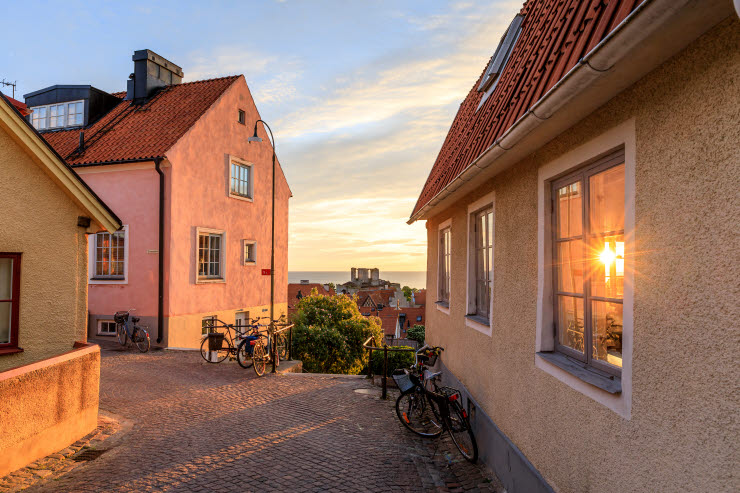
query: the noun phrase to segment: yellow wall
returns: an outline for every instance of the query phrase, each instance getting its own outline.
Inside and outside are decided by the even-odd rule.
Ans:
[[[77,216],[86,215],[21,147],[0,127],[0,252],[22,252],[21,274],[19,346],[25,350],[21,353],[0,356],[0,371],[56,355],[71,350],[74,342],[86,340],[87,282],[86,278],[87,258],[87,243],[84,229],[77,226]]]
[[[733,16],[546,146],[428,221],[428,293],[437,293],[437,225],[452,217],[452,292],[449,316],[427,304],[427,341],[446,347],[442,358],[487,413],[557,491],[737,491],[737,425],[738,393],[737,334],[740,306],[738,247],[740,154],[740,22]],[[635,122],[636,144],[635,211],[637,252],[634,297],[631,417],[627,419],[535,366],[535,343],[537,322],[538,170],[551,161],[632,118]],[[467,205],[493,190],[495,194],[494,305],[491,337],[464,325],[466,283]]]
[[[228,310],[214,311],[201,313],[167,317],[165,324],[167,332],[167,344],[169,348],[178,349],[199,349],[202,341],[202,321],[204,317],[211,316],[215,316],[220,320],[226,323],[234,323],[236,318],[236,312],[239,311],[249,312],[249,317],[253,318],[265,316],[269,316],[269,305],[249,307],[240,307]],[[276,303],[274,308],[275,318],[279,317],[283,314],[287,314],[287,303]],[[267,323],[267,319],[259,322],[262,323]]]

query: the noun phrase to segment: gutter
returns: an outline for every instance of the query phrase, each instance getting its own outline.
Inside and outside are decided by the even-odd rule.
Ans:
[[[523,153],[519,159],[533,152],[560,133],[566,130],[684,47],[733,11],[723,0],[710,0],[704,3],[691,0],[646,0],[632,12],[545,94],[500,137],[408,220],[408,225],[420,219],[427,219],[438,205],[486,170],[491,177],[517,162],[505,163],[507,159]],[[541,139],[519,146],[525,138],[531,138],[536,130],[555,134],[548,139]],[[575,112],[568,114],[574,106],[579,109],[590,108],[588,112],[580,116]],[[612,90],[593,93],[600,83]],[[627,68],[615,70],[616,64],[625,64]],[[554,122],[558,117],[565,122]],[[547,130],[544,123],[551,123]]]
[[[164,205],[165,183],[165,176],[160,166],[162,160],[161,156],[154,159],[155,165],[155,169],[159,176],[159,194],[158,215],[159,219],[158,232],[158,294],[157,317],[157,336],[156,343],[161,344],[163,337],[163,311],[164,289]]]

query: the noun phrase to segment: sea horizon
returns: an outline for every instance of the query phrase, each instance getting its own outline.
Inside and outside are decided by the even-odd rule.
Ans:
[[[329,283],[340,284],[350,281],[350,271],[289,271],[289,283],[299,283],[304,280],[314,283],[325,284]],[[426,271],[384,271],[380,270],[380,278],[384,280],[417,289],[426,289]]]

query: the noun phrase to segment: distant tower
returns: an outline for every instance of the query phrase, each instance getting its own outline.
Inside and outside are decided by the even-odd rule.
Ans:
[[[351,280],[352,282],[356,282],[357,280],[357,268],[353,267],[351,269]]]

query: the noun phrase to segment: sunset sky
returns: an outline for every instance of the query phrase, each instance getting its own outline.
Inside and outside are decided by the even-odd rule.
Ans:
[[[522,0],[489,2],[282,1],[270,2],[213,2],[168,2],[60,2],[56,7],[45,2],[23,1],[22,11],[33,14],[33,22],[6,23],[4,38],[18,43],[6,43],[0,55],[0,79],[18,80],[17,96],[53,84],[91,84],[108,92],[124,90],[134,50],[148,48],[182,66],[187,81],[244,73],[261,113],[275,133],[277,151],[294,195],[290,203],[290,270],[347,270],[352,266],[378,267],[382,270],[426,270],[424,221],[408,226],[406,222],[459,105],[486,64],[505,29],[522,4]]]

